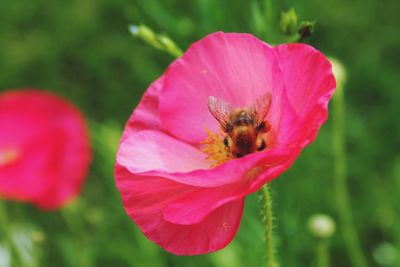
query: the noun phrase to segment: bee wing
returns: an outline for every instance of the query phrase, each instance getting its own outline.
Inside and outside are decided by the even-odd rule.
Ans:
[[[270,109],[272,100],[272,96],[270,92],[266,93],[257,98],[254,104],[253,109],[254,110],[256,119],[257,125],[261,124],[265,119]]]
[[[227,103],[226,102],[216,98],[217,97],[209,96],[208,99],[208,108],[211,113],[220,124],[225,131],[225,132],[229,132],[228,122],[230,113],[231,113],[232,109],[232,107]]]

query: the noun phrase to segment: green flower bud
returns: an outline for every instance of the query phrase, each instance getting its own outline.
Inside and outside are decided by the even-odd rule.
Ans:
[[[308,222],[308,227],[311,234],[316,237],[319,238],[323,239],[331,237],[334,233],[336,228],[334,220],[329,216],[324,214],[318,214],[311,216]]]
[[[161,44],[165,47],[165,50],[174,55],[178,57],[182,54],[182,52],[174,42],[169,38],[163,35],[159,35],[159,40]]]
[[[138,25],[140,26],[134,25],[130,25],[129,27],[129,31],[136,37],[144,41],[145,42],[150,44],[157,48],[161,47],[160,46],[160,44],[157,39],[157,35],[148,27],[144,25]]]
[[[131,25],[130,24],[129,29],[130,33],[139,39],[140,39],[151,46],[157,49],[167,52],[172,55],[176,57],[178,57],[182,55],[182,50],[169,38],[163,35],[159,34],[157,34],[152,30],[148,27],[144,25]]]
[[[296,12],[294,8],[290,8],[288,11],[284,12],[281,13],[280,26],[281,29],[283,33],[289,36],[295,34],[297,27],[297,16]]]
[[[391,243],[385,242],[379,245],[374,249],[373,253],[373,257],[376,263],[377,262],[379,265],[384,266],[393,266],[395,263],[397,259],[397,253],[396,249]]]
[[[314,29],[314,26],[315,22],[308,21],[304,21],[302,22],[301,23],[298,32],[299,36],[300,34],[301,39],[307,38],[307,37],[311,36]]]

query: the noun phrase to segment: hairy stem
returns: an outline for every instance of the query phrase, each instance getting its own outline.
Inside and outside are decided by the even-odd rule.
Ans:
[[[275,258],[275,253],[273,239],[273,219],[272,210],[271,199],[269,191],[268,184],[265,184],[262,188],[262,192],[264,203],[264,218],[263,218],[265,229],[265,251],[267,259],[267,267],[278,267],[278,265]]]

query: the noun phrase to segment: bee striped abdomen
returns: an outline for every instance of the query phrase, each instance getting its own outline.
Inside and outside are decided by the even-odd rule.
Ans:
[[[235,134],[234,143],[236,148],[235,151],[235,156],[237,157],[241,157],[250,153],[254,152],[255,148],[255,142],[254,135],[249,132],[249,128],[245,126],[241,126],[236,129]]]

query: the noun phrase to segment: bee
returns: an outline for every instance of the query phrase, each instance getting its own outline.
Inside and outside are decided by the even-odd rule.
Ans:
[[[265,119],[270,109],[272,97],[270,93],[266,93],[258,98],[252,106],[248,108],[233,108],[230,104],[223,101],[212,96],[209,96],[208,101],[208,108],[211,113],[219,123],[222,131],[226,134],[223,141],[233,158],[239,158],[256,151],[260,151],[266,149],[266,135],[271,128],[270,123]]]

